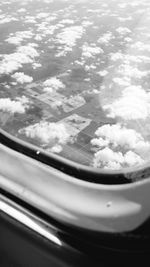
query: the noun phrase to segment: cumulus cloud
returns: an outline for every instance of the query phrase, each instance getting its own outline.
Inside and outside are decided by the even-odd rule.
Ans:
[[[101,168],[115,170],[119,170],[124,167],[128,167],[135,166],[139,165],[144,164],[144,160],[138,155],[135,153],[131,151],[128,152],[123,155],[123,153],[119,152],[115,152],[109,148],[107,147],[95,153],[94,161],[93,162],[93,166],[97,168]]]
[[[22,42],[23,39],[20,37],[16,36],[12,36],[12,37],[7,38],[5,41],[11,44],[18,45]]]
[[[30,76],[23,74],[25,73],[19,72],[17,72],[10,77],[14,78],[18,83],[22,84],[27,83],[31,83],[33,80],[34,79]]]
[[[118,98],[113,102],[103,105],[103,109],[108,112],[108,116],[112,118],[119,117],[120,117],[124,120],[142,119],[146,119],[150,114],[150,93],[146,92],[141,86],[130,86],[123,90],[122,96]]]
[[[83,20],[82,23],[83,28],[84,27],[88,27],[94,24],[92,23],[94,22],[87,20]]]
[[[150,73],[149,71],[142,71],[136,67],[131,66],[133,65],[127,64],[121,64],[119,67],[118,73],[122,74],[124,76],[122,77],[127,77],[131,78],[140,79],[146,76]]]
[[[123,156],[121,152],[115,152],[110,149],[110,148],[107,147],[95,153],[94,157],[93,166],[97,168],[99,167],[100,168],[116,169],[120,169],[123,162]]]
[[[18,21],[18,19],[10,16],[5,17],[7,16],[5,14],[4,16],[2,15],[0,20],[0,24],[2,24],[9,23],[14,21]]]
[[[115,30],[121,35],[125,35],[131,33],[131,30],[129,28],[125,27],[119,27]]]
[[[122,22],[131,21],[133,20],[132,16],[127,16],[129,17],[118,17],[118,20]]]
[[[128,5],[128,3],[118,3],[118,7],[123,9],[127,7]]]
[[[48,93],[52,93],[54,91],[52,87],[44,87],[44,92]]]
[[[139,41],[135,42],[132,46],[131,44],[131,48],[141,51],[145,51],[150,52],[150,44],[141,42],[142,41]]]
[[[32,38],[33,34],[32,31],[20,31],[16,32],[13,36],[11,34],[5,41],[11,44],[18,45],[22,44],[21,43],[24,39],[28,39]]]
[[[34,45],[29,43],[28,45],[24,46],[19,46],[17,49],[15,53],[3,55],[2,60],[0,63],[0,74],[9,74],[17,70],[22,67],[23,64],[34,63],[34,58],[38,57],[39,55],[35,48],[32,46]]]
[[[17,52],[25,55],[28,56],[33,59],[34,58],[38,57],[39,55],[39,54],[35,48],[33,47],[38,45],[33,43],[28,43],[30,44],[18,47]]]
[[[57,34],[56,38],[56,42],[64,46],[63,47],[61,50],[56,56],[63,56],[67,53],[71,51],[72,51],[72,49],[76,44],[77,40],[81,38],[84,32],[84,28],[81,26],[70,26],[65,28],[60,32]]]
[[[112,53],[110,54],[110,58],[112,61],[123,60],[124,59],[124,55],[120,52],[115,52],[117,53]]]
[[[126,63],[126,67],[127,65],[128,67],[129,63],[149,63],[150,61],[150,60],[149,56],[144,55],[140,54],[135,55],[128,53],[130,54],[125,54],[120,52],[116,52],[114,53],[110,53],[110,59],[115,62],[119,60]],[[127,37],[126,36],[125,40],[129,41],[133,40],[131,39]],[[134,45],[133,48],[136,49],[136,43],[134,48]],[[132,45],[131,46],[132,48]],[[130,67],[131,69],[131,66]]]
[[[102,77],[106,76],[108,73],[108,71],[106,70],[102,70],[96,73],[98,74]]]
[[[42,36],[40,34],[36,34],[35,38],[33,38],[37,41],[42,41]]]
[[[25,16],[25,21],[23,22],[31,24],[29,23],[34,24],[36,23],[36,20],[34,16],[30,16],[29,15]]]
[[[91,144],[96,148],[96,152],[94,155],[93,165],[96,167],[100,167],[114,169],[120,169],[124,167],[134,166],[144,164],[146,158],[146,154],[150,152],[150,143],[147,141],[145,141],[142,135],[133,129],[129,129],[119,124],[112,125],[108,124],[99,127],[95,133],[96,137],[91,140]]]
[[[53,77],[49,79],[48,78],[45,82],[44,80],[43,86],[45,87],[44,90],[44,91],[49,92],[53,92],[51,91],[65,88],[65,86],[57,77]]]
[[[67,27],[60,32],[57,36],[57,39],[60,44],[64,44],[70,47],[71,47],[75,46],[76,42],[76,40],[81,38],[84,31],[82,26],[70,26],[72,27]]]
[[[8,74],[12,73],[12,72],[17,70],[22,67],[22,65],[19,61],[20,61],[20,57],[18,61],[17,59],[18,59],[18,55],[16,52],[16,57],[13,56],[15,56],[14,54],[12,55],[5,56],[3,60],[1,61],[0,66],[0,74]]]
[[[107,140],[107,145],[110,144],[112,144],[114,148],[115,147],[119,146],[123,147],[127,149],[136,149],[136,146],[138,146],[139,142],[144,141],[144,140],[140,133],[137,132],[133,129],[129,129],[124,127],[119,124],[110,125],[109,123],[98,128],[96,132],[95,131],[95,135],[103,139],[104,139],[105,143]]]
[[[125,153],[124,158],[124,164],[130,167],[131,166],[141,165],[144,164],[144,161],[139,155],[132,151],[127,151],[129,152]]]
[[[54,25],[49,25],[49,21],[50,22],[48,19],[50,19],[52,20],[52,17],[48,17],[50,18],[46,19],[40,23],[38,25],[37,33],[35,37],[36,40],[39,41],[40,41],[40,38],[42,38],[46,36],[52,35],[55,31],[56,30],[57,30],[62,27],[62,24],[61,23],[57,23]]]
[[[12,100],[9,98],[1,98],[0,101],[0,110],[14,114],[15,113],[25,113],[26,110],[29,106],[29,100],[24,96],[20,97],[15,98],[17,99]]]
[[[60,23],[65,24],[74,24],[74,20],[70,19],[64,19],[60,21]]]
[[[105,52],[99,47],[95,46],[89,46],[88,43],[85,43],[82,47],[82,55],[83,57],[92,58],[97,55]]]
[[[66,144],[70,139],[70,136],[65,127],[64,124],[60,123],[52,123],[44,121],[41,121],[41,122],[27,127],[27,128],[20,130],[21,134],[22,132],[28,137],[38,139],[43,143],[51,145],[50,146],[50,151],[52,152],[59,153],[62,149],[62,145]]]
[[[20,13],[23,13],[27,11],[25,8],[22,8],[18,9],[19,14]]]
[[[47,17],[51,14],[45,12],[41,12],[37,14],[36,18],[38,19],[42,19]]]
[[[43,64],[34,62],[32,65],[33,69],[36,69],[42,67],[42,65]]]
[[[113,82],[120,86],[129,86],[130,84],[130,79],[126,78],[128,77],[119,78],[121,77],[116,77],[112,79]]]
[[[99,38],[97,42],[101,44],[109,45],[107,44],[109,44],[111,40],[115,38],[111,32],[107,32],[105,33]]]

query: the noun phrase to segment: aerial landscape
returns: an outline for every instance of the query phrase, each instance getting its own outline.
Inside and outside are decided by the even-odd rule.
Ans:
[[[22,0],[0,0],[0,128],[19,139],[37,146],[51,155],[52,153],[81,164],[95,168],[110,170],[121,170],[128,167],[144,166],[149,161],[150,151],[150,32],[149,24],[150,20],[150,0],[90,0]]]

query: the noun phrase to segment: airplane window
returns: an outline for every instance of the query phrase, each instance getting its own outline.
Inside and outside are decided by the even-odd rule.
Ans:
[[[141,1],[137,0],[95,0],[91,1],[85,0],[23,0],[1,0],[0,5],[0,127],[2,131],[33,147],[38,147],[40,151],[44,151],[50,157],[55,156],[61,160],[66,159],[94,170],[117,171],[123,171],[129,168],[140,168],[149,163],[150,151],[150,35],[149,21],[150,2],[146,0]]]

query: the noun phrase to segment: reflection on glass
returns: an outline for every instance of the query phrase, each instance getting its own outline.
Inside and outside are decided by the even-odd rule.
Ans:
[[[1,128],[18,138],[38,146],[50,153],[55,153],[79,163],[97,168],[118,170],[132,166],[139,166],[147,163],[150,155],[150,138],[149,134],[150,106],[150,32],[149,28],[150,18],[150,4],[148,0],[139,1],[111,0],[76,1],[66,0],[26,0],[22,1],[14,0],[2,0],[0,4],[0,29],[1,33],[0,42],[0,122]]]

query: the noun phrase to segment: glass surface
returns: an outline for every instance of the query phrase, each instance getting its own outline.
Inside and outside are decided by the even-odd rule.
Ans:
[[[141,166],[149,161],[150,151],[150,34],[150,0],[144,0],[91,0],[32,0],[0,0],[0,127],[15,137],[37,146],[49,153],[54,153],[78,163],[96,168],[119,170],[123,168],[134,166]]]

